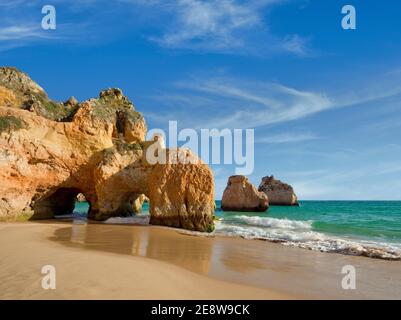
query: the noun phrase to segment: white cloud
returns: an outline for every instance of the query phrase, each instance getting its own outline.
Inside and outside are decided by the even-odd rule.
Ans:
[[[76,43],[76,36],[81,30],[85,29],[85,24],[58,24],[56,30],[46,30],[42,29],[41,24],[29,22],[23,23],[12,26],[0,26],[0,51],[3,51],[20,47],[28,46],[34,44],[57,40],[67,42]],[[82,38],[84,35],[84,31],[81,32]],[[89,43],[88,39],[85,43]]]
[[[32,41],[36,38],[49,38],[49,35],[44,33],[43,31],[39,26],[31,24],[25,24],[23,25],[19,25],[3,27],[0,27],[0,41],[6,41],[15,40],[28,39]]]
[[[323,200],[339,199],[338,196],[339,194],[343,194],[345,188],[341,188],[340,186],[336,186],[328,185],[321,183],[305,181],[295,181],[290,184],[294,187],[295,192],[300,200],[314,200],[325,199]]]
[[[231,78],[208,78],[204,79],[193,79],[177,82],[175,86],[175,95],[181,95],[189,101],[193,100],[198,101],[200,96],[208,99],[209,103],[200,108],[200,116],[195,118],[193,113],[189,115],[178,111],[174,102],[165,100],[166,107],[174,110],[174,115],[170,112],[164,114],[158,114],[156,120],[161,121],[171,119],[175,116],[181,121],[194,128],[203,128],[212,127],[221,128],[225,127],[232,128],[250,128],[296,120],[333,107],[333,103],[325,94],[299,90],[276,83],[248,81]]]
[[[397,67],[399,68],[395,67],[397,68],[393,68],[392,70],[386,72],[384,75],[388,76],[397,75],[401,74],[401,68]]]
[[[295,35],[291,35],[286,37],[285,38],[282,42],[282,47],[287,51],[295,54],[301,56],[308,56],[312,54],[312,53],[308,46],[309,42],[309,40],[302,37],[296,34]]]
[[[137,32],[138,37],[140,32],[147,39],[165,48],[236,54],[249,54],[265,56],[284,52],[301,56],[309,55],[308,41],[299,35],[287,35],[279,36],[271,34],[267,21],[267,15],[273,5],[288,2],[284,0],[252,0],[248,1],[232,0],[118,0],[111,1],[101,0],[84,0],[77,3],[65,0],[55,0],[56,9],[64,13],[64,17],[68,17],[73,24],[91,26],[92,28],[76,28],[74,32],[69,34],[74,39],[82,41],[83,32],[90,39],[96,38],[100,41],[105,41],[104,33],[110,32],[104,25],[113,25],[113,37],[123,37],[126,33]],[[4,17],[0,23],[0,28],[25,28],[26,19],[37,19],[40,24],[40,1],[32,1],[26,4],[23,0],[5,1],[0,3]],[[85,12],[85,21],[75,21],[74,15],[79,12],[78,18]],[[21,42],[21,37],[16,39],[7,36],[8,41],[17,40]],[[19,30],[19,35],[28,34],[27,30]],[[33,33],[33,38],[38,39],[41,34]],[[10,30],[12,35],[16,31]]]
[[[171,29],[160,38],[155,40],[162,45],[170,47],[182,47],[193,46],[201,48],[208,48],[212,47],[221,49],[237,47],[243,45],[242,39],[234,38],[234,33],[239,30],[251,28],[261,24],[261,18],[256,7],[249,5],[241,5],[234,1],[225,0],[213,1],[181,0],[177,0],[171,8],[175,16],[175,20]]]
[[[266,81],[254,81],[228,76],[210,76],[211,73],[203,73],[203,75],[194,76],[176,82],[168,89],[168,93],[158,92],[156,99],[158,105],[163,105],[164,113],[150,114],[149,118],[159,123],[174,120],[184,123],[186,127],[198,128],[255,128],[268,125],[279,124],[299,120],[326,111],[341,108],[359,106],[384,100],[390,98],[394,98],[401,94],[401,86],[397,83],[376,80],[353,88],[343,88],[341,92],[319,92],[291,87],[283,84]],[[316,138],[310,133],[303,132],[295,137],[284,136],[280,137],[283,142],[291,140],[310,140]]]
[[[43,2],[34,0],[30,1],[18,0],[13,1],[2,1],[0,4],[0,51],[2,51],[29,45],[48,42],[55,40],[72,41],[81,41],[84,34],[86,33],[85,22],[69,22],[57,23],[57,30],[44,30],[42,27],[42,19],[44,15],[42,11]],[[57,9],[65,13],[64,8],[61,8],[61,3],[65,0],[58,0],[55,4]]]
[[[0,3],[0,7],[6,8],[15,7],[19,5],[24,4],[25,1],[26,3],[26,0],[2,0]],[[35,1],[30,1],[33,2]]]
[[[394,191],[393,183],[383,184],[381,182],[386,180],[386,176],[397,174],[401,173],[401,165],[397,162],[379,162],[374,165],[366,164],[364,166],[331,169],[311,171],[303,174],[301,170],[298,175],[302,180],[293,179],[292,184],[300,199],[324,199],[328,200],[335,199],[354,200],[395,199],[399,199],[399,194]],[[296,178],[297,174],[289,172],[288,176]]]
[[[286,143],[302,142],[304,141],[315,140],[319,138],[315,135],[311,133],[281,133],[283,134],[272,135],[268,135],[258,139],[254,142],[259,143],[277,144]]]
[[[140,6],[153,6],[162,12],[167,14],[168,18],[162,21],[169,21],[160,28],[161,34],[157,36],[153,35],[148,38],[163,47],[178,49],[187,49],[214,52],[219,52],[241,54],[252,54],[265,56],[275,53],[285,52],[303,56],[307,55],[310,51],[308,47],[308,41],[299,35],[286,35],[282,39],[270,33],[268,24],[266,22],[266,13],[273,5],[287,2],[282,0],[257,0],[249,1],[225,0],[211,0],[207,1],[195,0],[174,0],[145,2],[141,0],[135,0],[130,2]]]

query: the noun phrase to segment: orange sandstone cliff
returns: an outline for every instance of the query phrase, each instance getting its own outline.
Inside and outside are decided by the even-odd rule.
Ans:
[[[59,215],[72,213],[77,195],[81,192],[90,204],[88,218],[102,220],[115,216],[128,216],[135,213],[138,199],[143,194],[149,198],[151,223],[202,231],[212,231],[214,226],[213,219],[215,206],[213,196],[214,187],[213,176],[209,168],[198,159],[188,150],[178,150],[197,160],[190,164],[182,163],[150,164],[144,159],[146,149],[153,141],[144,141],[147,130],[145,120],[119,88],[102,90],[98,98],[85,101],[80,103],[73,97],[63,104],[50,100],[44,90],[23,73],[14,68],[0,68],[0,220],[47,219]]]

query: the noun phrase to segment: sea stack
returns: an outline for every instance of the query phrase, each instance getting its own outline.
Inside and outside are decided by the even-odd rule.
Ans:
[[[221,205],[222,210],[227,211],[236,211],[259,212],[263,212],[268,209],[269,205],[268,197],[263,192],[259,192],[255,186],[251,183],[249,181],[247,177],[240,175],[230,176],[226,188],[223,194]]]
[[[297,206],[299,205],[297,197],[294,191],[292,186],[274,178],[274,176],[269,176],[263,177],[258,189],[261,192],[265,193],[268,197],[270,205],[281,206]]]

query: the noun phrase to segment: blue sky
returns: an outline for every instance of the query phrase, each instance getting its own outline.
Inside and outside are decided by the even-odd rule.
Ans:
[[[206,1],[188,0],[116,0],[46,1],[0,0],[0,64],[17,67],[26,72],[46,90],[52,99],[63,101],[74,95],[80,100],[96,96],[103,87],[120,87],[144,115],[150,128],[166,128],[169,120],[178,120],[179,128],[255,128],[255,169],[250,178],[257,186],[263,176],[272,174],[292,184],[301,199],[401,199],[401,20],[401,5],[400,1],[356,0],[341,1],[303,0]],[[57,30],[41,30],[41,7],[46,4],[55,5],[57,12]],[[220,198],[228,177],[234,173],[234,165],[213,166],[216,180],[216,198]],[[346,4],[354,5],[357,12],[357,30],[341,29],[341,7]]]

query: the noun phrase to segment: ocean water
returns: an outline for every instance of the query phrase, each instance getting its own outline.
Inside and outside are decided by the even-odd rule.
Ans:
[[[220,201],[216,201],[216,215],[218,219],[214,233],[222,235],[278,242],[284,245],[298,247],[306,249],[355,255],[359,255],[377,258],[401,260],[401,201],[301,201],[299,207],[272,206],[267,212],[225,212],[220,209]],[[148,224],[149,220],[148,206],[145,202],[142,214],[131,218],[111,218],[105,223],[131,223]],[[88,204],[78,203],[75,209],[78,215],[86,213]]]
[[[216,233],[220,233],[247,238],[255,238],[278,242],[286,245],[327,252],[333,252],[387,259],[401,259],[401,201],[301,201],[299,207],[290,207],[272,206],[266,213],[254,213],[224,212],[219,209],[216,214],[220,219],[216,227]],[[217,205],[220,209],[220,201],[216,201]]]

